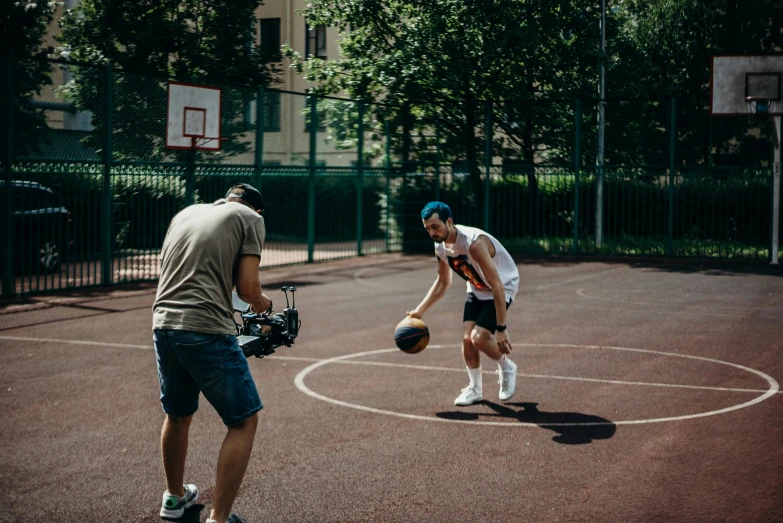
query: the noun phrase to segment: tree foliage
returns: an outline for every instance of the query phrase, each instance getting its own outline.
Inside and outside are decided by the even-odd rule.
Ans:
[[[711,56],[718,54],[771,54],[783,52],[783,3],[776,0],[717,0],[713,2],[695,2],[684,0],[615,0],[610,13],[620,30],[608,44],[608,97],[665,100],[671,97],[678,98],[678,162],[688,164],[728,163],[750,165],[767,159],[769,148],[766,122],[760,119],[710,118],[708,112]],[[607,131],[607,140],[623,145],[623,150],[618,150],[618,162],[656,163],[661,154],[649,145],[654,142],[659,150],[667,139],[657,135],[669,132],[669,105],[662,110],[649,109],[649,104],[627,104],[627,111],[636,111],[638,118],[629,112],[617,114],[617,120],[645,122],[635,130],[623,129],[618,125]],[[718,158],[712,157],[712,153],[729,152],[728,146],[735,152]]]
[[[52,48],[41,48],[41,42],[57,3],[53,2],[37,2],[33,0],[15,1],[8,0],[0,4],[0,41],[4,58],[2,65],[3,71],[0,77],[4,83],[9,81],[6,68],[13,68],[10,76],[13,80],[11,95],[13,111],[14,139],[15,156],[26,154],[38,150],[41,136],[37,131],[44,123],[44,116],[41,110],[34,108],[30,102],[34,93],[40,92],[41,86],[50,80],[50,65],[41,60],[51,52]],[[0,87],[0,107],[4,107],[8,103],[6,85]]]
[[[330,25],[340,30],[340,58],[326,61],[313,57],[304,57],[287,48],[287,54],[322,94],[345,93],[367,101],[388,104],[377,109],[380,119],[393,119],[400,130],[395,146],[405,160],[415,160],[410,141],[418,123],[431,129],[438,122],[443,160],[455,162],[464,161],[477,181],[482,149],[486,103],[492,101],[495,121],[504,129],[505,141],[496,145],[509,155],[530,159],[541,150],[533,135],[545,131],[543,127],[519,125],[519,117],[525,105],[544,97],[560,97],[589,91],[596,58],[594,30],[587,28],[596,18],[594,7],[543,0],[314,0],[303,12],[310,25]]]
[[[677,96],[679,162],[704,164],[711,161],[711,140],[717,149],[741,142],[750,158],[768,143],[764,132],[755,139],[757,122],[746,122],[741,132],[737,121],[708,118],[710,55],[779,53],[783,51],[783,4],[775,0],[696,2],[685,0],[607,0],[606,55],[599,54],[600,3],[551,0],[314,0],[302,11],[311,26],[326,25],[339,28],[341,56],[334,61],[302,56],[288,49],[295,66],[323,94],[345,93],[358,98],[390,105],[376,111],[380,119],[392,118],[397,129],[394,147],[404,160],[414,161],[431,148],[434,121],[440,126],[442,159],[453,162],[466,161],[475,175],[482,155],[484,102],[492,100],[495,129],[494,155],[523,164],[573,162],[574,98],[583,99],[583,161],[590,164],[595,157],[598,68],[603,58],[607,71],[606,139],[608,164],[664,164],[669,161],[670,99]],[[431,129],[420,145],[411,143],[419,126]]]
[[[112,127],[115,135],[129,138],[115,141],[115,155],[121,158],[161,159],[166,153],[160,144],[165,133],[166,79],[222,86],[228,85],[267,86],[274,83],[278,70],[270,61],[273,57],[253,45],[256,8],[262,4],[258,0],[83,0],[78,9],[68,12],[61,21],[64,54],[72,60],[121,68],[114,76],[113,91],[114,106]],[[102,134],[103,97],[100,71],[80,70],[80,75],[63,91],[80,109],[93,111],[96,130],[90,139],[93,146],[99,147]],[[255,89],[224,91],[222,133],[239,138],[247,127],[246,118]],[[247,146],[240,138],[225,143],[224,148],[229,152],[243,152]]]

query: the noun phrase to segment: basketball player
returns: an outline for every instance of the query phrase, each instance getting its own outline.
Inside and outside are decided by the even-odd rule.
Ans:
[[[452,281],[451,269],[466,281],[467,293],[463,316],[462,351],[469,377],[469,385],[463,389],[453,403],[458,406],[466,406],[483,400],[482,375],[480,352],[497,362],[499,379],[499,399],[503,401],[510,399],[516,390],[517,365],[507,357],[512,349],[506,325],[506,312],[518,292],[519,275],[516,265],[506,249],[493,237],[480,229],[454,224],[450,208],[442,202],[430,202],[420,212],[425,229],[435,242],[435,253],[439,263],[437,278],[422,302],[413,310],[407,313],[410,317],[421,318],[446,292]]]

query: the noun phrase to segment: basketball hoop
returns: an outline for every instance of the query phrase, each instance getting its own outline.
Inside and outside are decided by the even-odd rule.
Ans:
[[[779,265],[779,248],[781,153],[782,140],[781,119],[783,115],[783,55],[719,55],[712,58],[710,113],[713,116],[740,116],[744,113],[749,119],[758,116],[773,123],[775,129],[774,140],[772,219],[771,265]]]
[[[221,88],[168,81],[168,98],[166,148],[173,149],[219,151],[222,141],[228,139],[221,136],[222,93]]]
[[[719,55],[712,57],[710,112],[712,116],[747,116],[754,115],[777,116],[783,114],[783,93],[781,89],[783,82],[783,55]]]

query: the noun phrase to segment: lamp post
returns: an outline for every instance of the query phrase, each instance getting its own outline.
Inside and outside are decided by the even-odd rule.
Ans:
[[[596,237],[596,248],[601,249],[603,242],[603,232],[602,228],[603,216],[603,200],[605,141],[605,63],[606,9],[606,0],[601,0],[600,47],[599,97],[598,112],[598,137],[596,167],[596,229],[595,233]]]

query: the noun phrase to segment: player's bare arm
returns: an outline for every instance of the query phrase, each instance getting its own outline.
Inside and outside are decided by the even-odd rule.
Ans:
[[[452,282],[452,276],[451,271],[447,263],[439,259],[437,278],[420,304],[412,311],[408,311],[407,315],[412,317],[419,318],[439,300],[441,299],[448,289]]]
[[[494,246],[489,238],[482,235],[471,245],[469,250],[472,258],[477,262],[487,281],[492,290],[496,313],[496,323],[499,325],[506,325],[506,304],[504,287],[493,259],[495,252]],[[497,332],[496,339],[500,352],[504,354],[509,354],[512,349],[507,330],[501,332]]]
[[[244,301],[252,306],[254,311],[259,312],[265,311],[269,308],[271,301],[267,296],[263,294],[259,276],[259,269],[260,257],[255,255],[244,255],[240,257],[238,265],[238,272],[236,282],[237,295]]]

